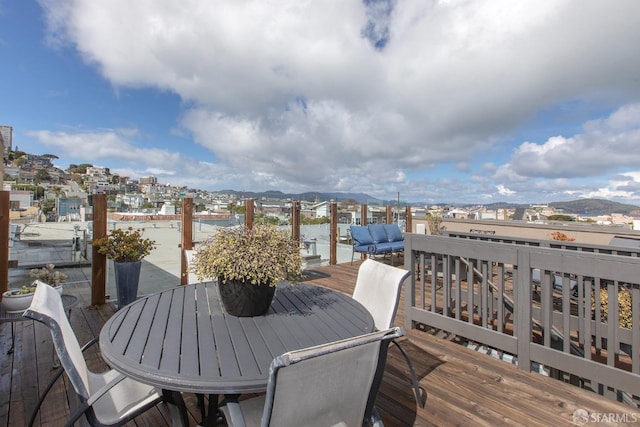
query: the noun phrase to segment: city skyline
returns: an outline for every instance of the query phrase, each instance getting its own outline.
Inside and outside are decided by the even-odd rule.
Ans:
[[[0,124],[13,126],[13,147],[35,154],[55,153],[57,167],[83,163],[109,167],[113,173],[135,178],[151,175],[168,184],[211,190],[365,193],[380,199],[422,200],[433,203],[530,203],[595,198],[640,205],[640,54],[631,41],[640,37],[640,3],[626,0],[613,4],[597,1],[538,1],[534,3],[468,2],[399,2],[368,0],[361,2],[278,3],[254,2],[155,1],[129,2],[62,1],[12,2],[0,0],[0,53],[4,59]]]

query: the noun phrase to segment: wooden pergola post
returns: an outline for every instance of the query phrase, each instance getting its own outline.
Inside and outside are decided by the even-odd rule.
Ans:
[[[98,253],[98,247],[92,246],[92,282],[91,305],[100,305],[105,303],[106,295],[106,283],[107,261],[106,256]],[[93,242],[107,235],[107,199],[105,194],[96,194],[91,196],[93,207]]]
[[[6,243],[0,245],[0,301],[2,298],[2,293],[9,289],[8,277],[9,261],[10,223],[10,192],[6,191],[0,191],[0,241],[5,242]]]
[[[187,263],[185,255],[185,250],[193,250],[193,198],[182,198],[182,206],[181,221],[182,225],[181,230],[181,270],[180,285],[186,285],[188,281]]]
[[[254,200],[252,199],[246,199],[245,202],[245,227],[249,229],[253,229],[254,219]]]
[[[362,226],[366,226],[367,224],[368,212],[368,208],[367,204],[361,204],[361,218],[360,225]],[[367,256],[365,253],[361,253],[360,256],[361,260],[365,260]]]
[[[405,232],[410,233],[411,233],[413,229],[412,226],[412,221],[411,206],[407,205],[409,206],[406,206],[405,220]]]
[[[391,224],[393,221],[393,216],[392,207],[391,205],[387,205],[386,208],[386,224]]]
[[[294,242],[300,242],[300,201],[293,201],[291,205],[292,233],[292,238]]]
[[[337,241],[338,225],[337,227],[338,219],[338,211],[336,202],[330,202],[330,254],[329,265],[337,265]]]

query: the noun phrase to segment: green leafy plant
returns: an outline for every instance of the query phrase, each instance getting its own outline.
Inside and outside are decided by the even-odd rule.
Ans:
[[[134,262],[139,261],[151,253],[152,250],[156,248],[156,241],[143,237],[144,229],[140,229],[134,230],[131,226],[125,230],[119,229],[112,230],[109,235],[94,241],[93,246],[97,247],[99,253],[116,262]]]
[[[278,230],[274,225],[260,224],[250,229],[245,227],[221,229],[217,234],[207,240],[196,250],[190,269],[200,280],[209,277],[215,277],[224,282],[230,280],[242,281],[254,285],[265,284],[276,286],[279,281],[287,279],[292,280],[299,278],[302,272],[302,260],[299,243],[293,240],[289,231]]]

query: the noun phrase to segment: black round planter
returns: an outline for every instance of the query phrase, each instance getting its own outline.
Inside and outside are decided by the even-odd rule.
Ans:
[[[264,284],[260,285],[254,285],[240,281],[223,281],[219,279],[218,282],[221,300],[226,313],[234,316],[243,317],[259,316],[265,314],[271,305],[272,300],[275,293],[276,287]]]

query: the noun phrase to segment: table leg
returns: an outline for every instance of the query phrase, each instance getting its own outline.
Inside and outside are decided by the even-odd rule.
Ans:
[[[201,419],[204,421],[206,417],[206,412],[205,405],[204,394],[196,394],[197,401],[197,405],[200,409]]]
[[[218,420],[219,416],[218,409],[218,394],[209,394],[208,397],[209,397],[206,417],[203,419],[202,424],[203,427],[213,427],[218,425]]]
[[[189,423],[186,406],[184,401],[180,392],[168,390],[163,389],[162,392],[168,405],[169,410],[173,426],[181,426],[188,427]]]

